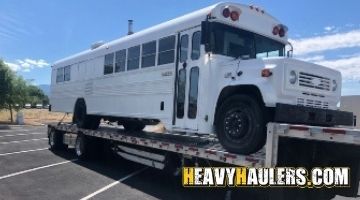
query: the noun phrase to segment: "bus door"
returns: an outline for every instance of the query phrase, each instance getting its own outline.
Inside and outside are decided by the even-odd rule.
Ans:
[[[194,131],[198,130],[198,104],[199,76],[201,76],[200,58],[201,56],[200,45],[201,27],[200,26],[180,32],[179,37],[180,35],[178,54],[178,62],[176,86],[177,91],[175,98],[175,121],[174,128],[176,129],[189,130]]]

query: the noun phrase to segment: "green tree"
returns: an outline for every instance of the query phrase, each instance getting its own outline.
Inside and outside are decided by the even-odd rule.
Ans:
[[[0,58],[0,109],[9,109],[11,117],[11,122],[13,122],[13,110],[18,111],[26,104],[24,103],[30,103],[34,105],[38,103],[48,104],[49,100],[47,96],[43,92],[43,91],[36,86],[30,85],[20,76],[17,76]]]

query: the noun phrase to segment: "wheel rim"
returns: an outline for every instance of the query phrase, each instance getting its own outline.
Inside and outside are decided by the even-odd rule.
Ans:
[[[225,115],[224,120],[224,132],[227,138],[233,141],[238,142],[244,138],[248,133],[251,127],[249,113],[245,110],[237,109],[233,109],[228,111]]]
[[[55,135],[53,131],[51,131],[50,134],[49,138],[49,142],[50,146],[54,146],[55,144],[55,140],[54,135]]]
[[[82,154],[83,145],[80,138],[77,138],[75,146],[75,149],[77,156],[81,156]]]

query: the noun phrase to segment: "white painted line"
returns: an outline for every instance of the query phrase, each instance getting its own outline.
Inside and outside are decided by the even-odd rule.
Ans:
[[[30,152],[40,151],[44,150],[48,150],[50,148],[41,148],[43,149],[39,149],[27,150],[15,152],[4,153],[0,154],[0,156],[5,156],[9,155],[18,154]]]
[[[27,133],[29,134],[23,133],[19,133],[21,134],[12,134],[4,135],[0,135],[0,138],[5,137],[11,137],[18,136],[31,135],[35,135],[44,134],[44,135],[47,133]]]
[[[98,190],[93,193],[92,193],[87,196],[80,199],[81,200],[87,200],[101,193],[118,184],[123,181],[132,177],[140,173],[149,167],[144,167],[146,168],[141,169],[130,174],[110,184]]]
[[[34,139],[22,140],[14,141],[4,142],[0,142],[0,144],[6,144],[15,143],[19,143],[33,141],[44,140],[48,140],[48,138],[37,138],[39,139]]]
[[[6,175],[0,177],[0,180],[12,177],[19,175],[23,175],[22,174],[28,173],[42,169],[51,167],[61,165],[72,162],[76,161],[78,159],[73,159],[71,160],[65,161],[57,163],[44,166],[34,168],[26,170],[13,173]]]

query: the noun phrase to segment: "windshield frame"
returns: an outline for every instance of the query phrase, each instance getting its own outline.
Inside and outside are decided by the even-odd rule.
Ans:
[[[211,22],[211,28],[208,29],[209,43],[210,48],[209,49],[213,54],[217,54],[236,58],[251,59],[261,58],[274,57],[285,57],[285,50],[286,44],[271,38],[249,31],[236,27],[221,23],[217,22]],[[230,33],[238,34],[240,39],[240,34],[247,37],[243,41],[247,43],[249,49],[244,49],[250,52],[246,56],[241,54],[237,55],[233,53],[226,53],[224,49],[224,42],[225,38],[224,33],[227,33],[223,30],[227,30]],[[268,44],[274,45],[280,47],[277,49],[276,47],[274,51],[267,51],[258,52],[259,48],[258,48],[260,39],[264,42],[269,42]],[[217,37],[215,32],[218,30],[223,33],[223,37]],[[274,55],[269,55],[269,52],[279,51]],[[259,56],[260,53],[266,53],[266,56]],[[218,42],[219,38],[223,40],[222,42]],[[222,48],[219,48],[219,44],[222,44]],[[228,52],[232,51],[228,49]]]

